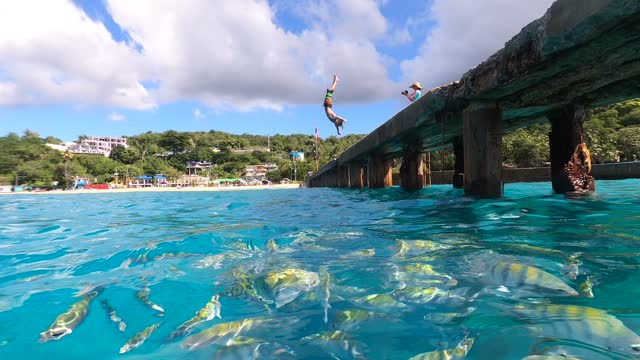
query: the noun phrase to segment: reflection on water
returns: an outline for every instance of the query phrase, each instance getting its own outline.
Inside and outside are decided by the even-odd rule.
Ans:
[[[321,189],[202,193],[152,193],[0,196],[0,349],[1,358],[104,359],[119,357],[165,359],[462,359],[533,359],[551,356],[591,359],[640,359],[640,286],[640,198],[637,180],[598,183],[598,193],[589,197],[571,198],[550,194],[550,184],[516,184],[507,186],[505,198],[498,200],[474,200],[447,186],[430,187],[414,195],[395,188],[372,191]]]

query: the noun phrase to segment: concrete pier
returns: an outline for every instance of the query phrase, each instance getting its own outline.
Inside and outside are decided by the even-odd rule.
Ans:
[[[464,188],[464,145],[462,137],[458,136],[453,138],[452,143],[454,155],[454,170],[452,182],[454,188]]]
[[[367,185],[369,189],[392,187],[392,160],[386,159],[379,155],[373,155],[369,157],[367,169]]]
[[[411,191],[420,189],[425,181],[420,154],[453,146],[456,154],[456,185],[464,184],[466,193],[481,197],[499,197],[502,193],[500,136],[525,126],[548,121],[552,122],[552,161],[554,168],[554,191],[562,192],[574,191],[561,178],[559,170],[566,161],[567,144],[572,144],[570,165],[578,172],[588,168],[586,148],[577,146],[573,138],[581,131],[574,122],[576,111],[567,117],[567,104],[578,104],[587,109],[640,97],[640,1],[614,0],[557,0],[542,17],[527,25],[499,51],[452,83],[424,91],[422,97],[409,105],[311,176],[308,182],[309,186],[343,186],[342,181],[333,181],[326,177],[339,176],[330,172],[334,166],[348,166],[349,187],[358,188],[365,186],[379,187],[387,167],[369,163],[371,156],[387,159],[402,158],[400,186]],[[496,111],[474,110],[478,103],[500,104],[501,116]],[[590,181],[588,176],[580,176],[579,186],[588,191]],[[367,164],[366,180],[362,166],[353,163]]]
[[[592,177],[588,173],[589,169],[579,169],[580,173],[576,174],[572,174],[568,171],[569,163],[577,147],[584,143],[583,125],[588,112],[584,106],[573,105],[569,105],[549,113],[547,117],[551,123],[551,131],[549,135],[550,146],[551,172],[552,187],[554,192],[563,194],[568,192],[583,191],[595,191],[595,184]],[[592,178],[586,181],[587,185],[580,185],[574,181],[573,177]]]
[[[503,188],[502,173],[502,111],[496,103],[477,102],[471,104],[463,113],[464,125],[464,191],[469,195],[481,197],[501,197]]]
[[[403,153],[402,162],[400,169],[400,187],[407,191],[414,191],[422,189],[425,182],[424,177],[424,166],[421,148],[422,148],[422,144],[420,140],[415,140],[408,143],[406,148]]]
[[[349,182],[349,188],[363,188],[364,184],[363,167],[360,161],[352,161],[348,164]]]

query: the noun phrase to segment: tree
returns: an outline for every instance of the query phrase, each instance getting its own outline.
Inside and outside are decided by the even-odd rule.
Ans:
[[[169,130],[163,134],[159,141],[159,145],[165,149],[170,153],[169,157],[182,152],[189,148],[192,143],[190,136],[186,133],[181,133],[173,130]]]
[[[110,159],[124,163],[125,154],[127,150],[125,146],[123,145],[116,145],[116,146],[112,148],[110,153],[109,156]]]
[[[618,133],[618,137],[617,146],[620,152],[623,159],[627,161],[640,159],[640,126],[635,126],[621,129]]]

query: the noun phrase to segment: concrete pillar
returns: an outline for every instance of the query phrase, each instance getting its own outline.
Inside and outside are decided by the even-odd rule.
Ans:
[[[406,144],[403,154],[402,163],[400,169],[400,187],[407,191],[416,191],[422,189],[424,182],[424,168],[422,152],[422,145],[421,140],[413,140]]]
[[[595,191],[595,181],[590,174],[590,156],[582,151],[580,146],[584,146],[583,123],[589,111],[584,107],[577,105],[570,105],[546,115],[551,123],[551,130],[549,134],[552,186],[554,192],[564,194],[571,192]]]
[[[487,102],[477,102],[469,105],[463,112],[464,189],[466,194],[484,198],[500,198],[503,194],[502,167],[502,156],[501,152],[502,142],[502,111],[497,103]]]
[[[352,161],[348,163],[349,179],[349,187],[354,188],[361,188],[364,186],[363,171],[360,161]]]
[[[384,158],[380,156],[373,155],[368,158],[367,175],[367,181],[369,189],[392,187],[392,160]]]
[[[338,167],[338,187],[347,188],[349,187],[349,174],[348,167],[343,165],[339,166]]]
[[[464,144],[462,136],[457,136],[452,139],[454,158],[454,172],[453,179],[452,183],[454,188],[464,188]]]

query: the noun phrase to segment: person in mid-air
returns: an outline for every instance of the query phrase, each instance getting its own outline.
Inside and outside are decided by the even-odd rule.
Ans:
[[[343,123],[348,121],[347,120],[339,116],[334,112],[332,108],[333,104],[332,97],[336,87],[339,80],[337,75],[333,74],[333,82],[331,86],[327,91],[325,97],[323,107],[324,105],[326,115],[329,120],[335,125],[338,135],[341,135],[340,127],[343,127]]]
[[[414,90],[414,92],[410,94],[409,94],[407,90],[404,90],[401,94],[405,96],[412,102],[419,99],[421,97],[423,88],[419,82],[415,82],[409,87]]]

